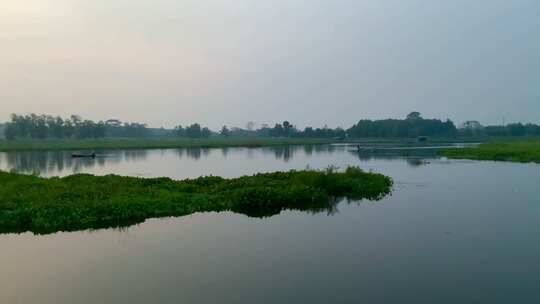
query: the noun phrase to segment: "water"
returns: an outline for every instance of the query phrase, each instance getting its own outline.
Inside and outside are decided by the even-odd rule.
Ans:
[[[0,153],[0,168],[27,172],[39,172],[45,176],[61,176],[80,172],[89,173],[182,178],[211,174],[230,177],[267,171],[353,165],[392,176],[396,183],[393,195],[379,202],[341,203],[334,212],[313,214],[288,211],[267,219],[256,219],[232,213],[207,213],[178,218],[153,220],[121,230],[112,229],[36,236],[29,233],[0,235],[0,303],[396,303],[537,303],[540,284],[540,192],[538,185],[540,165],[449,160],[439,157],[430,149],[411,151],[355,151],[351,146],[318,146],[314,147],[124,151],[102,151],[97,159],[72,160],[68,152]]]

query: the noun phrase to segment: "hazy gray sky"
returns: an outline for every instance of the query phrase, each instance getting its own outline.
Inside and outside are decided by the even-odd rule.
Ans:
[[[10,113],[34,112],[64,115],[75,113],[93,119],[120,118],[124,120],[146,122],[154,126],[169,126],[198,122],[216,128],[221,125],[244,126],[248,120],[270,123],[287,119],[301,126],[312,125],[349,126],[362,118],[402,117],[412,110],[420,111],[429,117],[450,118],[458,122],[475,118],[484,123],[500,123],[503,116],[509,121],[517,120],[540,123],[540,1],[536,0],[156,0],[0,0],[0,121],[7,120]]]

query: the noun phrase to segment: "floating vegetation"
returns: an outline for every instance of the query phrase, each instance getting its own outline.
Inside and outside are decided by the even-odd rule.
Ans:
[[[528,163],[533,162],[540,163],[540,139],[528,139],[530,140],[517,141],[491,142],[482,144],[475,148],[452,149],[444,151],[442,154],[450,158],[461,159],[483,160],[506,161]]]
[[[46,179],[41,177],[14,173],[0,172],[0,232],[22,232],[29,231],[41,234],[65,231],[126,226],[142,222],[149,218],[189,215],[196,212],[231,211],[255,217],[265,217],[277,214],[284,210],[320,211],[327,210],[338,198],[378,200],[389,194],[392,187],[392,180],[384,175],[365,172],[355,167],[349,167],[343,173],[331,168],[323,171],[309,170],[268,173],[231,179],[212,176],[177,181],[167,178],[158,178],[148,179],[111,175],[105,176],[77,175],[61,178]]]

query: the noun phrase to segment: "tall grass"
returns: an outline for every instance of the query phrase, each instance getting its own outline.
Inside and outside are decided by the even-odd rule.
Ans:
[[[76,175],[63,178],[43,178],[13,173],[0,172],[0,232],[18,232],[31,231],[37,233],[49,233],[64,230],[68,231],[93,228],[123,226],[141,222],[148,218],[187,215],[195,212],[218,211],[231,211],[257,217],[275,215],[286,209],[319,211],[328,209],[337,197],[377,200],[391,192],[392,183],[391,179],[379,174],[367,173],[357,168],[350,167],[342,173],[335,170],[317,171],[309,170],[269,173],[230,179],[212,176],[178,181],[167,178],[146,179],[111,175],[101,177],[89,175]]]

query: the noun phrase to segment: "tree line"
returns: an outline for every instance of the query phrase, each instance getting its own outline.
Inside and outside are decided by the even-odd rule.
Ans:
[[[208,138],[212,135],[212,131],[210,131],[210,129],[206,127],[201,127],[201,125],[197,123],[195,123],[185,127],[181,126],[183,125],[178,125],[178,126],[174,128],[173,134],[177,137],[194,138]]]
[[[452,137],[457,135],[458,131],[454,123],[450,120],[442,121],[438,119],[424,119],[419,112],[411,112],[406,118],[401,120],[397,119],[374,120],[361,120],[356,124],[346,131],[350,137],[364,138],[368,137],[379,138],[401,138],[425,136],[446,137]]]
[[[227,126],[223,126],[219,134],[224,137],[280,137],[303,138],[346,138],[346,131],[340,127],[332,129],[326,126],[322,128],[307,127],[301,131],[289,121],[285,121],[282,123],[276,123],[273,127],[263,126],[258,129],[251,129],[233,128],[229,129]]]
[[[10,121],[2,126],[5,137],[9,140],[30,138],[35,139],[45,139],[49,138],[62,139],[94,139],[107,137],[126,138],[163,137],[196,138],[222,137],[226,138],[233,137],[239,138],[252,137],[329,138],[337,139],[354,138],[404,138],[427,137],[438,137],[505,136],[540,136],[540,125],[516,123],[503,126],[488,126],[484,127],[474,121],[465,123],[463,127],[457,128],[451,120],[424,119],[419,112],[412,112],[403,119],[362,120],[347,129],[323,127],[322,128],[306,127],[301,130],[288,120],[273,126],[264,125],[257,129],[250,122],[245,129],[223,126],[220,131],[214,132],[198,123],[184,126],[180,125],[171,130],[161,129],[149,129],[146,124],[138,123],[121,123],[116,120],[106,122],[83,119],[77,115],[71,115],[68,119],[56,116],[31,114],[27,115],[12,114]]]
[[[148,130],[146,125],[137,123],[128,123],[118,126],[111,126],[102,121],[96,122],[87,119],[83,119],[77,115],[72,115],[68,118],[64,118],[57,116],[31,114],[25,115],[11,114],[11,119],[4,127],[4,134],[7,140],[24,139],[28,138],[33,139],[47,139],[51,138],[58,139],[95,139],[107,137],[144,137],[148,135]]]
[[[336,139],[355,138],[400,138],[424,136],[451,137],[458,135],[458,131],[453,122],[449,120],[443,121],[436,119],[424,119],[419,112],[411,112],[405,119],[367,120],[361,120],[356,124],[346,130],[340,127],[334,128],[330,128],[326,126],[322,128],[307,127],[302,130],[297,129],[291,122],[287,121],[276,124],[271,128],[267,126],[255,130],[235,129],[229,130],[225,125],[220,133],[224,136],[244,137],[248,136],[257,137],[280,137],[313,138],[332,138]]]
[[[495,126],[488,126],[476,128],[463,128],[459,129],[459,135],[464,137],[473,136],[501,137],[520,136],[540,136],[540,126],[535,124],[512,123],[504,126],[503,125]]]

